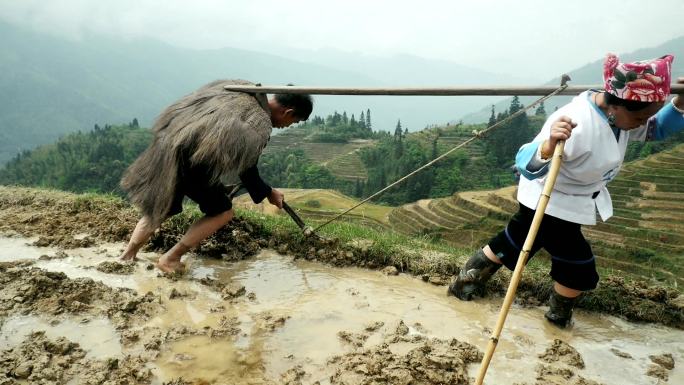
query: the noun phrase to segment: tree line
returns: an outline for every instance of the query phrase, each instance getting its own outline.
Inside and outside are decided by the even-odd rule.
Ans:
[[[336,111],[324,118],[316,115],[300,125],[300,127],[311,132],[308,137],[308,141],[320,143],[346,143],[352,139],[367,139],[374,138],[378,135],[372,130],[371,110],[361,111],[358,120],[353,113],[348,117],[346,110],[341,114]]]
[[[121,194],[119,182],[124,171],[148,145],[152,137],[150,130],[139,127],[136,118],[130,124],[117,126],[106,125],[102,127],[96,124],[91,132],[77,132],[62,137],[55,143],[19,153],[0,170],[0,183],[7,185],[18,185],[47,187],[76,192],[97,192]]]
[[[261,155],[259,169],[264,179],[273,186],[292,188],[331,188],[358,198],[367,197],[437,157],[454,144],[443,142],[449,136],[462,135],[464,140],[472,135],[473,130],[478,131],[502,121],[523,107],[518,98],[514,98],[506,110],[496,113],[493,106],[489,122],[485,125],[454,125],[429,129],[418,133],[408,133],[399,120],[393,133],[382,131],[373,131],[370,110],[363,111],[358,117],[336,112],[324,118],[315,116],[301,126],[308,130],[308,141],[329,141],[333,142],[372,138],[377,142],[374,146],[362,148],[359,155],[368,175],[368,179],[352,181],[335,177],[328,168],[314,162],[300,149],[287,149]],[[92,131],[73,133],[60,138],[57,142],[19,153],[0,170],[0,184],[47,187],[76,192],[94,192],[122,194],[118,184],[124,171],[148,145],[153,135],[148,129],[139,127],[136,119],[127,124],[95,126]],[[422,199],[447,196],[459,191],[496,188],[515,183],[511,168],[518,148],[532,139],[540,129],[546,117],[543,104],[531,115],[523,114],[486,135],[481,144],[472,143],[385,193],[375,200],[380,203],[398,205]],[[661,142],[631,143],[627,151],[626,160],[638,159],[672,147],[684,140],[684,132]]]

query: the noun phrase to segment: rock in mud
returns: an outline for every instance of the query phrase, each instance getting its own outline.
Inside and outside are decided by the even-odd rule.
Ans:
[[[336,334],[341,340],[355,347],[362,347],[367,339],[368,339],[368,335],[358,333],[354,333],[346,331],[341,331]]]
[[[563,341],[555,339],[552,345],[543,353],[538,357],[544,362],[551,363],[563,363],[576,368],[583,369],[585,366],[583,359],[576,349]]]
[[[409,333],[409,329],[407,325],[405,324],[403,320],[401,320],[398,325],[396,329],[396,334],[399,335],[404,336],[408,334]]]
[[[75,238],[69,235],[51,235],[47,236],[40,236],[38,240],[33,243],[34,246],[43,247],[54,246],[58,246],[67,249],[81,248],[85,248],[93,246],[96,244],[95,239],[89,236],[82,238]]]
[[[169,295],[169,299],[186,298],[191,298],[195,296],[191,293],[185,292],[180,291],[173,287]]]
[[[669,377],[668,370],[661,366],[656,364],[650,364],[647,369],[646,375],[652,377],[660,379],[664,381],[667,381]]]
[[[435,276],[431,276],[428,278],[428,282],[434,285],[441,286],[445,286],[449,284],[451,280],[447,277],[438,275],[433,275]]]
[[[365,331],[370,332],[374,332],[381,328],[383,325],[384,327],[384,322],[380,321],[377,321],[366,325],[364,328]]]
[[[661,366],[666,369],[670,370],[674,369],[675,364],[674,357],[669,353],[665,353],[667,354],[655,355],[650,355],[649,358],[652,362]]]
[[[556,339],[552,344],[544,353],[538,356],[545,364],[538,365],[536,371],[537,373],[535,385],[601,385],[603,384],[585,378],[577,374],[577,369],[584,369],[584,363],[580,354],[570,345],[560,340]]]
[[[382,344],[367,350],[357,351],[333,358],[328,363],[337,367],[335,372],[330,379],[331,384],[359,385],[382,384],[451,384],[462,385],[469,384],[467,369],[468,364],[478,362],[482,359],[482,354],[475,346],[456,340],[447,341],[432,339],[413,349],[404,355],[394,354],[387,344]]]
[[[221,292],[223,300],[228,300],[236,298],[242,296],[246,294],[246,290],[244,286],[237,283],[231,283],[226,286],[222,288]]]
[[[110,274],[127,275],[132,274],[135,270],[135,264],[127,264],[129,263],[123,264],[118,262],[110,261],[106,261],[97,265],[96,270],[106,273]]]
[[[286,385],[299,385],[303,384],[302,380],[306,374],[301,365],[298,365],[285,372],[281,375],[281,384]]]
[[[394,266],[387,266],[381,270],[382,273],[389,276],[395,276],[399,274],[399,273],[398,269]]]
[[[46,255],[42,255],[37,259],[42,260],[47,260],[64,259],[68,258],[68,254],[62,251],[57,251],[54,256]]]
[[[278,328],[282,327],[290,316],[285,316],[275,315],[270,312],[264,312],[256,315],[256,319],[255,320],[261,329],[269,331],[274,331]]]
[[[234,336],[238,335],[242,331],[239,327],[240,323],[237,317],[230,317],[222,316],[216,328],[210,330],[209,335],[210,337],[215,338],[230,336]]]
[[[622,358],[629,359],[633,359],[633,358],[629,353],[623,352],[617,349],[613,348],[611,348],[610,351],[617,356]]]

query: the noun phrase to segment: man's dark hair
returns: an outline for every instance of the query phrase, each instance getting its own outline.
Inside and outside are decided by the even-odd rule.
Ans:
[[[606,91],[605,96],[605,100],[608,105],[619,106],[623,106],[629,111],[633,112],[642,110],[650,106],[653,102],[647,102],[631,100],[622,99]]]
[[[297,117],[302,120],[307,120],[313,109],[313,101],[311,96],[307,94],[276,94],[275,98],[279,105],[284,107],[293,109]]]

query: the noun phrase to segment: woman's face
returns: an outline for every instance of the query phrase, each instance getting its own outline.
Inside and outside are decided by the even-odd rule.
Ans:
[[[647,108],[637,111],[629,111],[623,106],[611,106],[612,111],[615,116],[615,121],[614,125],[624,130],[631,130],[639,127],[645,124],[650,117],[656,114],[658,110],[664,106],[664,102],[652,102]]]

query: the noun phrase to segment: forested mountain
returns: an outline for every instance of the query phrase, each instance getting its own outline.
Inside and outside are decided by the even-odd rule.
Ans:
[[[368,72],[355,72],[347,69],[347,64],[356,60],[350,53],[345,61],[335,60],[336,67],[307,62],[311,57],[291,55],[295,60],[267,53],[229,48],[210,50],[195,50],[175,47],[155,41],[115,39],[98,36],[88,36],[79,41],[66,40],[0,22],[0,34],[3,46],[0,55],[0,90],[0,164],[21,151],[52,142],[65,133],[89,130],[96,124],[119,124],[137,118],[142,126],[149,126],[160,111],[170,103],[206,83],[216,79],[239,78],[270,85],[288,84],[328,86],[371,86],[392,85]],[[316,97],[315,113],[322,115],[344,110],[352,111],[370,108],[375,112],[376,130],[391,130],[396,119],[402,119],[412,132],[436,121],[446,121],[469,111],[477,105],[456,104],[444,98],[421,98],[320,96]],[[397,58],[393,70],[405,73],[407,84],[423,83],[424,78],[433,72],[429,60]],[[466,81],[472,73],[452,63],[454,69],[444,81],[454,85]],[[484,83],[497,77],[481,70],[478,74]],[[440,68],[446,68],[445,63],[439,63]]]
[[[129,125],[100,127],[96,125],[92,131],[85,133],[73,133],[61,138],[55,143],[38,147],[33,150],[26,150],[17,155],[0,169],[0,184],[47,187],[76,192],[97,192],[121,194],[119,181],[125,169],[148,145],[152,137],[151,131],[138,127],[138,123],[135,119]]]
[[[451,139],[458,141],[470,135],[473,129],[482,129],[482,126],[455,126],[432,129],[417,133],[409,133],[397,122],[394,134],[372,130],[371,111],[367,109],[358,115],[336,112],[324,118],[316,115],[310,121],[295,128],[304,133],[300,138],[300,146],[282,147],[276,151],[268,151],[259,159],[262,177],[274,186],[294,188],[332,188],[357,197],[367,197],[436,157],[454,144]],[[128,125],[96,127],[91,132],[69,134],[51,144],[18,154],[0,170],[0,184],[50,187],[77,192],[94,191],[121,194],[118,183],[124,170],[144,149],[150,141],[151,132],[138,126],[135,120]],[[390,204],[399,204],[425,198],[447,196],[456,191],[479,188],[500,187],[514,182],[508,166],[519,144],[529,140],[541,124],[541,119],[523,117],[499,129],[497,135],[503,135],[511,146],[504,147],[485,142],[474,153],[469,147],[415,176],[380,197],[377,201]],[[312,141],[330,146],[340,146],[347,141],[360,139],[371,140],[373,144],[360,149],[361,167],[366,169],[368,177],[363,179],[340,178],[331,172],[330,165],[314,162],[303,144]],[[511,113],[522,107],[518,104],[512,104]],[[499,119],[505,118],[509,112],[500,115]]]
[[[242,78],[266,84],[288,84],[338,86],[424,86],[478,84],[518,84],[531,81],[509,78],[445,61],[430,60],[408,55],[398,55],[391,57],[375,57],[335,51],[327,52],[304,51],[292,52],[293,60],[272,54],[236,49],[196,50],[179,48],[151,40],[129,40],[90,36],[77,41],[59,38],[0,22],[3,49],[0,53],[0,90],[0,163],[8,160],[21,151],[52,142],[65,133],[88,130],[95,124],[128,122],[137,117],[142,126],[149,126],[158,113],[168,104],[211,80],[222,78]],[[338,111],[374,110],[375,130],[392,131],[398,118],[410,133],[430,125],[458,121],[460,117],[476,108],[490,105],[497,98],[479,97],[475,98],[348,96],[317,96],[315,112],[322,116]],[[674,74],[684,74],[684,38],[678,38],[657,47],[622,55],[627,60],[660,55],[666,52],[675,54]],[[599,82],[601,60],[571,72],[574,84]],[[463,118],[465,122],[486,122],[491,108],[486,106],[481,112]],[[550,110],[568,98],[557,98],[546,106]],[[510,99],[495,106],[498,113],[507,109]],[[526,105],[531,99],[522,97],[520,101]]]
[[[268,84],[304,83],[325,84],[334,79],[339,84],[359,83],[378,84],[374,80],[352,73],[299,62],[268,54],[235,49],[208,50],[198,51],[178,48],[153,41],[134,41],[114,40],[102,37],[92,37],[79,41],[69,41],[0,23],[3,48],[0,54],[0,87],[3,91],[0,95],[0,161],[6,161],[20,151],[51,142],[64,133],[89,130],[95,124],[127,122],[136,117],[143,126],[149,126],[158,113],[168,104],[211,80],[225,78],[241,78]]]
[[[360,198],[366,198],[472,136],[472,131],[485,129],[486,125],[456,125],[435,127],[414,133],[407,132],[398,120],[393,134],[373,131],[368,109],[356,118],[354,114],[336,113],[324,117],[314,116],[307,123],[293,128],[304,134],[290,146],[275,145],[275,151],[268,151],[260,157],[260,170],[263,178],[273,186],[287,188],[329,188]],[[89,191],[121,194],[118,184],[125,169],[147,146],[153,136],[149,130],[139,127],[136,119],[126,125],[95,127],[92,131],[69,134],[52,143],[17,155],[0,169],[0,184],[48,187],[77,192]],[[529,141],[539,130],[546,116],[539,107],[534,114],[520,116],[491,132],[482,140],[474,142],[407,180],[379,197],[376,202],[397,205],[422,199],[444,197],[459,191],[497,188],[515,183],[510,167],[519,146]],[[314,161],[321,154],[314,154],[306,144],[310,139],[319,145],[325,145],[328,153],[332,152],[335,146],[345,146],[344,141],[368,140],[370,144],[359,149],[360,167],[364,169],[366,177],[348,178],[340,177],[332,164]],[[684,132],[665,141],[645,143],[631,143],[626,158],[631,160],[670,148],[684,139]],[[524,107],[515,97],[507,110],[491,117],[489,126]]]

